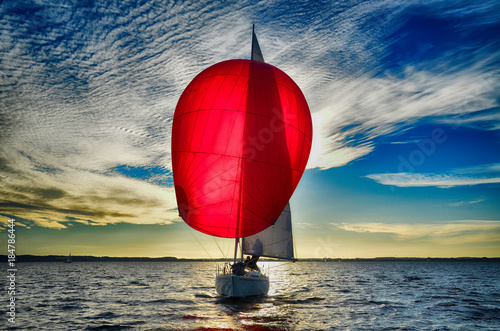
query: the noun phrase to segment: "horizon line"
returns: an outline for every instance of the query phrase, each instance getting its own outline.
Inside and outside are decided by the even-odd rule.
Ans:
[[[328,257],[312,258],[310,257],[297,259],[297,261],[335,261],[370,260],[376,260],[380,261],[387,260],[467,260],[500,260],[500,256],[495,257],[477,256],[444,257],[427,257],[405,256],[381,256],[379,257]],[[105,256],[83,255],[75,255],[71,254],[72,259],[83,259],[76,262],[83,262],[91,260],[104,260],[108,259],[123,260],[152,260],[175,261],[218,261],[233,260],[233,258],[226,257],[214,258],[203,258],[199,257],[189,258],[169,256],[156,257],[138,256]],[[17,262],[30,262],[28,261],[19,261],[18,258],[37,259],[52,259],[55,261],[67,259],[68,255],[54,255],[56,254],[46,255],[21,254],[16,256]],[[0,255],[0,259],[7,261],[9,255]],[[273,261],[276,259],[262,257],[261,261]]]

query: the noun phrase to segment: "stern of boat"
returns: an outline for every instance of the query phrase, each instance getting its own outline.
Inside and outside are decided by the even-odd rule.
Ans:
[[[267,295],[269,288],[269,278],[261,273],[249,272],[242,276],[232,274],[230,268],[226,267],[220,270],[216,276],[215,284],[216,290],[219,295],[230,297],[243,297]]]

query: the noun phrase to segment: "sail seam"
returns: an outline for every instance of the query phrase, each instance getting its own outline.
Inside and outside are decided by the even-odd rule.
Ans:
[[[225,156],[223,157],[242,159],[248,160],[250,158],[239,156],[227,155],[220,153],[205,152],[195,151],[176,151],[171,153],[184,153],[203,154],[212,155]],[[305,171],[298,169],[296,169],[292,167],[288,167],[274,164],[267,161],[253,160],[252,161],[252,162],[256,162],[258,163],[270,165],[276,167],[276,168],[287,169],[298,172],[302,173]]]

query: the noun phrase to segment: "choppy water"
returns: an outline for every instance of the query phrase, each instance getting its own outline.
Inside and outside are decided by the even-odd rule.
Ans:
[[[500,264],[490,262],[299,262],[294,264],[268,263],[271,285],[268,297],[240,300],[222,298],[216,295],[214,287],[216,263],[206,262],[72,263],[18,263],[16,300],[17,304],[16,327],[20,329],[51,330],[194,330],[219,329],[242,330],[319,330],[352,329],[457,330],[496,330],[500,328]],[[7,324],[4,313],[2,324]]]

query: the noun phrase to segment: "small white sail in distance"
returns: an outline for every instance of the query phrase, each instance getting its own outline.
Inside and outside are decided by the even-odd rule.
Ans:
[[[257,256],[261,256],[274,258],[291,260],[295,261],[293,245],[293,240],[291,218],[290,204],[288,203],[274,224],[268,228],[254,235],[248,237],[244,237],[242,245],[244,254]]]

